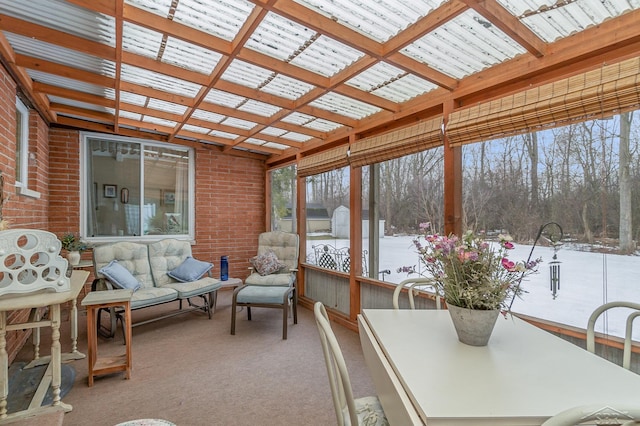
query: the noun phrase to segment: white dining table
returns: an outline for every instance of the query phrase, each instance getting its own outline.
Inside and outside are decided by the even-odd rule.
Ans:
[[[473,347],[459,342],[447,310],[408,310],[364,309],[358,319],[364,356],[383,408],[391,425],[427,424],[431,426],[446,425],[539,425],[552,416],[571,407],[589,404],[613,405],[617,404],[629,406],[640,405],[640,376],[513,316],[500,316],[487,346]]]

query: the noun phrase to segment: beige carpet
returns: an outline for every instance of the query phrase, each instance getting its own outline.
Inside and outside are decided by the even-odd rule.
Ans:
[[[74,386],[63,401],[73,406],[73,411],[64,415],[64,425],[112,425],[129,420],[143,418],[162,418],[181,426],[216,425],[330,425],[336,423],[321,347],[312,311],[300,308],[298,325],[290,324],[288,340],[281,340],[281,318],[279,310],[254,308],[251,322],[247,321],[245,311],[239,312],[235,337],[229,334],[230,318],[230,291],[221,291],[217,310],[210,321],[204,313],[190,313],[133,328],[133,366],[131,380],[125,380],[123,373],[97,377],[92,388],[87,387],[87,360],[73,361],[77,373]],[[374,394],[369,374],[364,363],[357,334],[332,323],[347,362],[356,397]],[[99,355],[106,355],[123,350],[121,332],[114,339],[99,339]],[[177,308],[177,302],[133,312],[134,322],[144,317]],[[79,317],[79,350],[86,354],[86,313],[81,310]],[[63,325],[63,352],[70,349],[68,320]],[[15,361],[30,360],[32,348],[28,344]],[[42,354],[49,354],[48,337],[43,337]]]

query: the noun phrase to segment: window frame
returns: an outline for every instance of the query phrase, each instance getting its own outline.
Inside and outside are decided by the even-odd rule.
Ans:
[[[93,132],[80,132],[80,213],[80,236],[90,244],[124,241],[134,241],[142,243],[151,242],[169,238],[184,240],[195,241],[195,212],[196,208],[195,201],[195,153],[193,148],[178,144],[165,143],[147,139],[127,137]],[[189,199],[188,206],[188,222],[189,230],[188,234],[171,234],[143,235],[133,236],[129,235],[121,236],[88,236],[88,226],[87,209],[89,204],[87,199],[89,187],[93,188],[93,183],[88,181],[88,170],[86,162],[88,140],[92,138],[107,139],[111,141],[127,143],[138,143],[142,153],[145,147],[153,147],[185,150],[188,154],[188,195]],[[141,166],[139,187],[144,188],[144,157],[141,157],[140,165]]]
[[[16,166],[15,182],[16,192],[21,195],[25,195],[35,198],[40,198],[40,193],[36,191],[29,189],[29,156],[30,158],[29,141],[30,136],[29,127],[29,118],[30,114],[29,109],[22,101],[19,97],[16,97],[16,154],[18,151],[18,147],[20,147],[20,156],[16,155]],[[19,119],[23,123],[19,136],[17,129]],[[19,169],[21,178],[19,181],[17,175]]]

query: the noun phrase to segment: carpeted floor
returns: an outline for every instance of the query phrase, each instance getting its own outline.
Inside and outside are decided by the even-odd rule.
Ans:
[[[72,362],[76,372],[74,386],[62,400],[73,406],[73,411],[64,415],[64,426],[84,425],[107,426],[134,419],[157,418],[168,420],[180,426],[219,425],[330,425],[336,423],[321,346],[312,311],[299,309],[298,325],[290,324],[288,340],[281,340],[281,314],[279,310],[253,308],[251,322],[247,322],[245,310],[239,313],[235,337],[229,334],[231,312],[229,291],[221,291],[216,312],[210,321],[204,313],[190,313],[133,328],[133,368],[130,380],[125,380],[123,373],[97,377],[92,388],[87,387],[87,360]],[[332,323],[347,363],[356,397],[375,394],[374,388],[363,360],[358,334]],[[114,339],[98,339],[99,355],[123,352],[122,337],[119,332]],[[134,321],[178,308],[176,302],[165,305],[133,312]],[[86,313],[81,309],[79,316],[79,351],[86,353]],[[65,320],[62,331],[63,351],[69,351],[69,323]],[[28,343],[14,362],[30,361],[32,348]],[[47,336],[43,336],[42,354],[49,353]]]

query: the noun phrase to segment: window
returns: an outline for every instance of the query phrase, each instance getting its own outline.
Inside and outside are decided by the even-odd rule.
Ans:
[[[29,175],[28,171],[29,163],[29,110],[19,98],[16,98],[16,165],[15,169],[16,187],[19,194],[39,198],[40,194],[34,191],[28,189],[28,181]]]
[[[284,167],[273,170],[269,172],[271,189],[271,230],[276,232],[276,230],[293,233],[297,233],[296,214],[296,168],[294,164],[293,166]]]
[[[324,268],[348,273],[350,269],[350,238],[349,183],[349,167],[343,167],[338,169],[306,177],[306,235],[308,262]]]
[[[194,195],[193,150],[182,146],[99,134],[83,133],[82,180],[84,184],[82,202],[83,219],[82,232],[89,239],[103,239],[141,237],[148,239],[160,239],[168,236],[194,238]]]

